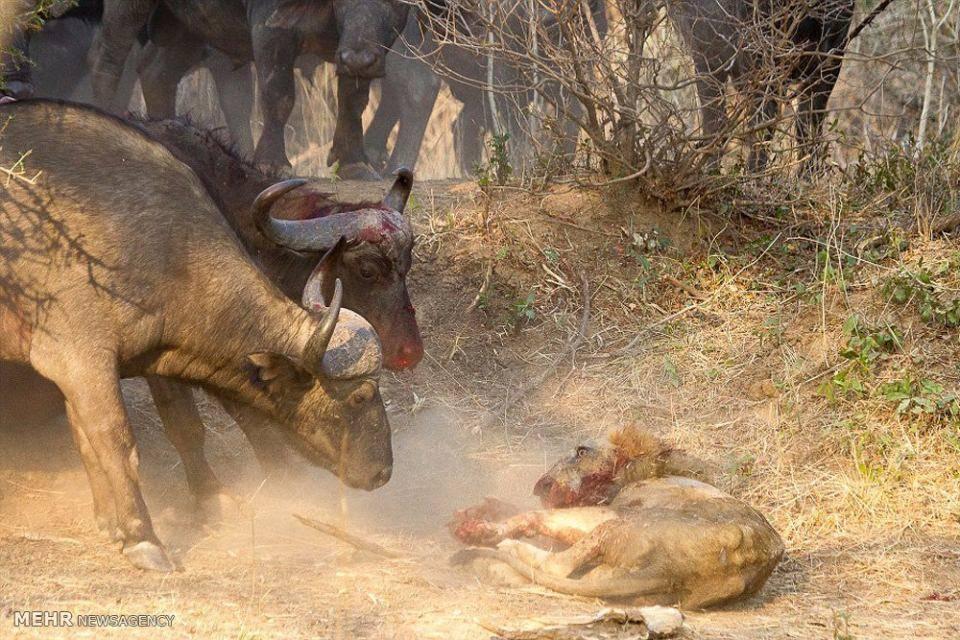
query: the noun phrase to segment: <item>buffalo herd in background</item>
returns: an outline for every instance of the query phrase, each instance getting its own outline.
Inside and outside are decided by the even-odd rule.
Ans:
[[[175,118],[177,85],[184,76],[200,66],[210,70],[232,144],[259,164],[289,168],[283,133],[295,101],[294,68],[299,66],[309,78],[318,63],[334,63],[337,71],[337,122],[327,165],[337,164],[342,178],[375,180],[402,167],[415,168],[425,130],[443,82],[464,106],[454,125],[455,148],[460,169],[469,175],[482,158],[485,135],[495,133],[491,110],[495,108],[499,127],[510,134],[515,158],[529,151],[525,113],[535,97],[533,88],[521,93],[522,73],[501,57],[484,57],[475,46],[458,46],[456,34],[435,38],[436,16],[424,17],[419,10],[428,6],[436,15],[457,8],[457,24],[474,44],[485,25],[459,3],[442,0],[209,0],[83,0],[47,23],[28,48],[34,62],[36,96],[75,99],[78,84],[89,75],[94,104],[120,114],[127,109],[136,78],[140,82],[149,118]],[[724,86],[730,82],[751,99],[759,142],[769,135],[769,126],[784,102],[784,85],[798,86],[797,139],[802,149],[815,149],[828,101],[838,76],[853,10],[853,0],[820,0],[795,11],[744,0],[670,0],[664,3],[694,62],[703,136],[719,157],[727,126]],[[784,78],[757,81],[757,66],[771,63],[755,42],[746,44],[745,25],[758,25],[757,14],[769,16],[769,30],[789,32],[791,63],[772,67]],[[536,6],[538,25],[554,38],[556,16],[537,3],[520,3],[511,11],[503,41],[517,47],[529,25],[528,6]],[[541,82],[536,91],[574,117],[583,108],[578,101],[562,98],[557,83]],[[609,27],[605,0],[588,0],[593,24],[602,39]],[[380,83],[381,99],[366,133],[361,120],[374,79]],[[565,117],[563,152],[569,158],[575,150],[578,131],[573,117]],[[263,129],[255,142],[250,123],[255,98],[261,108]],[[753,169],[764,166],[766,145],[758,144],[749,162]],[[24,89],[26,70],[9,74],[12,91]],[[394,149],[388,151],[388,138],[397,127]]]
[[[468,169],[481,157],[483,136],[493,129],[481,80],[487,76],[486,60],[469,49],[437,43],[416,8],[398,0],[83,0],[30,36],[18,31],[13,44],[34,59],[36,65],[6,64],[4,98],[0,105],[0,166],[7,170],[0,196],[0,415],[48,418],[65,410],[91,485],[98,525],[137,567],[168,572],[175,567],[154,532],[139,486],[137,452],[118,380],[145,375],[168,436],[181,457],[190,489],[201,502],[221,495],[221,486],[202,453],[204,429],[191,392],[195,385],[209,392],[233,416],[266,466],[283,456],[283,442],[354,487],[372,490],[388,482],[393,468],[391,432],[378,384],[380,370],[409,370],[423,357],[423,344],[405,279],[412,266],[413,231],[403,212],[413,183],[411,171],[441,80],[423,56],[438,57],[457,79],[445,80],[465,106],[459,120],[461,164]],[[392,188],[380,202],[343,203],[332,200],[318,180],[290,178],[282,133],[294,101],[293,67],[320,61],[337,64],[339,108],[330,162],[339,162],[341,177],[378,178],[382,168],[397,174]],[[674,17],[705,80],[732,81],[751,61],[722,47],[729,11],[746,6],[741,0],[676,0]],[[200,64],[213,73],[235,151],[216,135],[174,118],[177,84]],[[809,82],[807,134],[818,124],[841,62],[836,56],[811,56],[792,79]],[[822,50],[835,50],[849,27],[851,2],[841,2],[839,12],[816,14],[793,36]],[[121,119],[135,78],[142,84],[149,120]],[[374,78],[380,78],[383,98],[365,139],[360,119]],[[75,97],[81,78],[90,74],[94,107],[30,97]],[[254,98],[258,98],[265,125],[258,141],[253,142],[249,122]],[[721,116],[708,90],[700,89],[705,128]],[[585,1],[601,34],[608,30],[603,0]],[[496,83],[513,84],[519,71],[501,62],[492,75]],[[507,125],[522,130],[519,116],[532,93],[515,100]],[[389,132],[400,126],[392,155],[385,151]],[[445,0],[429,0],[432,11],[445,11]],[[547,82],[538,91],[558,91]]]

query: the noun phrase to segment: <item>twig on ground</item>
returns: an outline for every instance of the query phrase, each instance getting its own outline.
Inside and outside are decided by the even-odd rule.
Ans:
[[[707,294],[704,293],[670,275],[662,275],[661,278],[664,282],[687,293],[698,300],[703,300],[707,298]]]
[[[493,259],[488,264],[482,284],[471,304],[466,309],[466,313],[470,313],[475,310],[485,294],[489,286],[492,275],[494,264]]]
[[[393,559],[397,559],[407,557],[403,554],[383,547],[378,544],[367,541],[355,535],[351,534],[336,526],[331,524],[304,517],[298,514],[291,514],[303,524],[307,526],[345,542],[358,549],[388,558]]]

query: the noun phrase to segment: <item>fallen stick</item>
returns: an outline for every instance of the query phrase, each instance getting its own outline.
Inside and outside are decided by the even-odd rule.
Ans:
[[[950,233],[960,228],[960,212],[958,212],[941,221],[933,227],[932,231],[933,235],[941,235]]]
[[[464,312],[469,313],[476,309],[481,301],[489,286],[494,266],[493,260],[491,260],[487,267],[481,287],[471,303]]]
[[[662,275],[661,277],[666,283],[687,293],[698,300],[705,300],[708,296],[706,294],[687,284],[669,275]]]
[[[388,558],[393,559],[404,558],[404,554],[387,549],[375,543],[367,541],[347,532],[336,526],[328,523],[307,518],[298,514],[291,514],[303,524],[309,527],[336,538],[351,545],[358,549]]]

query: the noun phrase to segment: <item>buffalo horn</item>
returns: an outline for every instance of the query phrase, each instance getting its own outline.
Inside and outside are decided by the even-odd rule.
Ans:
[[[255,199],[253,205],[253,212],[256,225],[261,232],[275,243],[286,246],[285,227],[281,222],[270,217],[270,210],[273,204],[287,193],[307,183],[306,179],[287,179],[272,185],[263,190]]]
[[[305,348],[303,358],[304,362],[313,368],[319,367],[332,336],[341,310],[343,292],[341,282],[338,278],[335,283],[334,293],[330,304],[324,312],[320,325],[310,338]],[[312,286],[308,282],[307,290]]]
[[[387,207],[403,213],[412,189],[413,181],[413,175],[409,168],[401,167],[396,172],[396,179],[388,194],[384,197],[383,204]]]

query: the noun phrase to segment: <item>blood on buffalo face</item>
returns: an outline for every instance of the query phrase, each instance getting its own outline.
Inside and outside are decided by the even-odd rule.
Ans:
[[[381,202],[350,204],[331,202],[328,196],[310,187],[305,180],[288,180],[266,189],[254,202],[255,222],[265,236],[277,244],[296,251],[325,252],[316,269],[322,298],[330,301],[337,280],[344,284],[344,305],[367,320],[378,333],[383,351],[383,364],[392,371],[416,367],[423,355],[423,345],[415,313],[406,285],[406,277],[412,265],[413,230],[403,214],[413,183],[412,172],[400,168],[393,186]],[[269,211],[275,204],[289,219],[275,219]]]
[[[344,283],[344,306],[360,314],[373,326],[380,338],[383,351],[383,364],[388,369],[396,371],[414,368],[423,357],[424,349],[415,310],[410,299],[406,284],[406,277],[411,261],[409,254],[400,260],[392,259],[385,253],[382,245],[369,242],[359,242],[328,257],[324,269],[324,294],[328,299],[333,291],[333,284],[338,278]]]
[[[410,6],[401,0],[335,0],[335,17],[340,38],[336,56],[337,74],[369,78],[383,77],[385,71],[385,56],[405,26]]]

